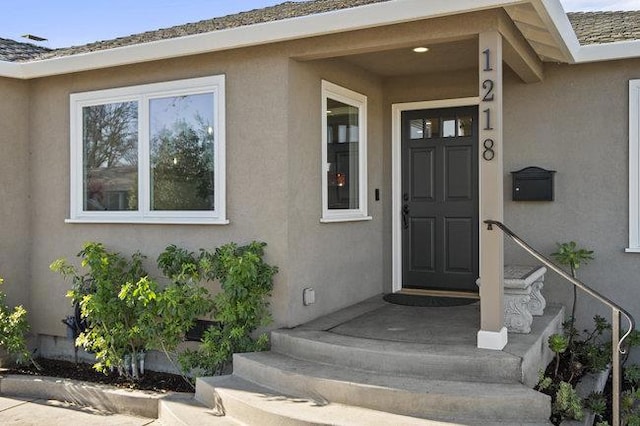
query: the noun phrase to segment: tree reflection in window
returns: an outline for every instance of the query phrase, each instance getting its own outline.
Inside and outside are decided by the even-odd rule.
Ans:
[[[213,94],[202,94],[154,99],[150,100],[150,161],[151,183],[151,210],[214,210],[214,161]]]
[[[137,210],[138,152],[138,106],[136,102],[114,103],[83,107],[83,176],[84,198],[83,202],[84,210]],[[117,203],[108,201],[114,198],[112,194],[119,194]]]

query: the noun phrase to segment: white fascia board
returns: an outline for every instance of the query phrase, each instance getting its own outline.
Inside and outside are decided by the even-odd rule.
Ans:
[[[580,63],[626,59],[640,57],[640,40],[631,40],[629,41],[623,41],[604,44],[585,45],[580,47],[577,52],[575,62]]]
[[[25,78],[23,74],[23,70],[21,64],[5,61],[0,61],[0,77],[4,77],[21,79]]]
[[[264,44],[374,27],[500,7],[523,3],[523,0],[434,0],[427,2],[423,0],[393,0],[393,1],[270,22],[182,37],[56,58],[17,64],[21,71],[10,76],[28,79],[150,61]],[[0,68],[0,76],[4,74]]]

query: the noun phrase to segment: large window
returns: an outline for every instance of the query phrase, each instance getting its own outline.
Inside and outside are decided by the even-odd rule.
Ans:
[[[322,179],[323,203],[322,222],[346,221],[371,219],[367,214],[367,162],[366,117],[367,97],[360,94],[328,82],[322,81],[322,127],[323,135],[322,142],[323,168]]]
[[[629,246],[626,252],[640,252],[640,80],[630,80],[629,85]]]
[[[71,95],[71,216],[69,222],[176,223],[227,223],[225,212],[224,76],[209,77],[81,93]]]

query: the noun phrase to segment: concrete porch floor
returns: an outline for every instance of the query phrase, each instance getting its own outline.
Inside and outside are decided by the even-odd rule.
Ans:
[[[535,316],[530,334],[509,333],[507,346],[501,351],[495,351],[477,348],[477,333],[480,328],[480,302],[468,305],[448,307],[421,307],[397,305],[388,303],[380,295],[295,328],[294,330],[313,330],[338,339],[342,336],[361,341],[377,342],[382,346],[392,346],[399,351],[411,351],[418,350],[434,353],[465,354],[484,358],[501,352],[521,359],[523,364],[524,383],[531,386],[535,385],[539,368],[551,362],[552,354],[547,348],[547,339],[550,334],[561,332],[562,322],[564,318],[564,306],[549,303],[543,316]]]
[[[251,424],[275,425],[288,424],[366,425],[375,424],[442,424],[437,422],[462,425],[547,425],[551,411],[550,398],[532,389],[538,379],[538,373],[553,357],[547,346],[548,335],[560,331],[564,313],[562,306],[548,305],[544,315],[535,318],[531,334],[513,335],[504,351],[477,349],[476,338],[479,327],[479,304],[441,308],[412,307],[389,304],[380,295],[295,328],[274,330],[271,334],[271,350],[267,352],[235,354],[233,374],[228,376],[199,378],[196,387],[196,400],[212,408],[219,407],[232,419]]]

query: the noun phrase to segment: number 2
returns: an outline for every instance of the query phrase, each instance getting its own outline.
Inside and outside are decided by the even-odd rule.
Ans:
[[[482,99],[483,102],[489,102],[494,100],[494,81],[489,79],[484,81],[483,80],[482,86],[486,91]]]

